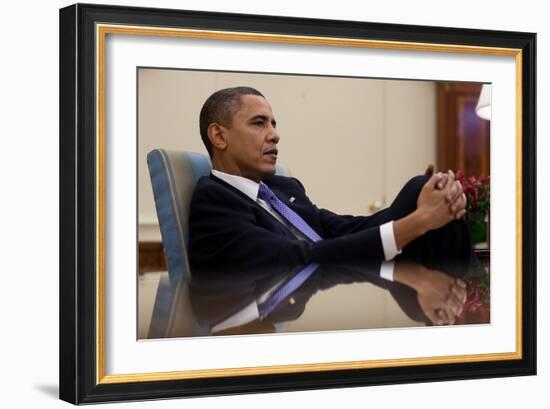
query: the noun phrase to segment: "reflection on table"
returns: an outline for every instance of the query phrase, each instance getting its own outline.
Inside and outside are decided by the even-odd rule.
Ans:
[[[184,285],[180,298],[183,304],[177,318],[180,322],[178,336],[239,335],[248,334],[354,330],[384,328],[400,328],[439,325],[455,325],[489,323],[489,308],[488,299],[480,299],[480,277],[485,273],[479,264],[465,272],[462,266],[424,266],[417,263],[397,261],[394,267],[393,281],[381,277],[378,268],[349,265],[319,265],[303,283],[280,299],[268,315],[262,317],[262,306],[296,277],[305,266],[299,266],[285,274],[271,274],[265,272],[234,277],[222,273],[196,277]]]

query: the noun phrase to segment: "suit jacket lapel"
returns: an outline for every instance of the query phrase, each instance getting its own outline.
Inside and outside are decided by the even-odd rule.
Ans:
[[[290,237],[295,237],[291,230],[285,225],[281,223],[271,214],[256,201],[253,200],[247,195],[238,189],[221,179],[210,173],[209,177],[212,180],[240,196],[246,201],[250,203],[254,203],[254,207],[257,211],[256,213],[264,217],[262,219],[266,220],[272,228],[268,229],[272,231],[279,231],[282,235]],[[276,193],[280,199],[281,190],[277,189]]]

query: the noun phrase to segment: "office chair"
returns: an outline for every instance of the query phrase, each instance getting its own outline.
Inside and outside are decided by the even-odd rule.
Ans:
[[[178,314],[186,297],[187,285],[192,273],[189,267],[187,248],[189,231],[188,227],[189,207],[194,188],[200,177],[210,175],[211,165],[209,157],[200,153],[156,149],[148,153],[147,160],[154,196],[157,215],[159,223],[168,270],[168,277],[162,277],[159,284],[155,300],[148,338],[157,338],[178,336],[182,325],[196,325],[190,322],[182,323],[180,318],[186,314]],[[276,173],[282,175],[290,173],[278,165]],[[194,328],[193,333],[199,333],[201,328]]]

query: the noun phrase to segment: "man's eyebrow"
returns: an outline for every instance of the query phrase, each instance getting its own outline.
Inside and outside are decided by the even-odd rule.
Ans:
[[[258,114],[249,119],[249,122],[252,122],[256,120],[260,119],[264,121],[268,121],[269,119],[269,117],[265,115],[259,114]],[[273,118],[271,121],[272,125],[275,126],[276,126],[277,123],[275,119]]]

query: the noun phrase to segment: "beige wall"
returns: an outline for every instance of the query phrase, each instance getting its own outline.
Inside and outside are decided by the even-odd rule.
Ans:
[[[139,75],[139,128],[138,167],[140,240],[160,240],[146,160],[146,153],[155,148],[186,150],[206,153],[198,132],[198,115],[203,102],[212,92],[228,86],[247,85],[259,89],[271,103],[281,136],[278,163],[290,168],[292,174],[303,182],[311,199],[319,206],[328,208],[338,213],[367,214],[369,202],[381,201],[389,204],[404,182],[413,175],[423,172],[426,164],[435,162],[435,132],[436,121],[435,84],[430,82],[233,73],[221,73],[175,70],[141,69]]]

